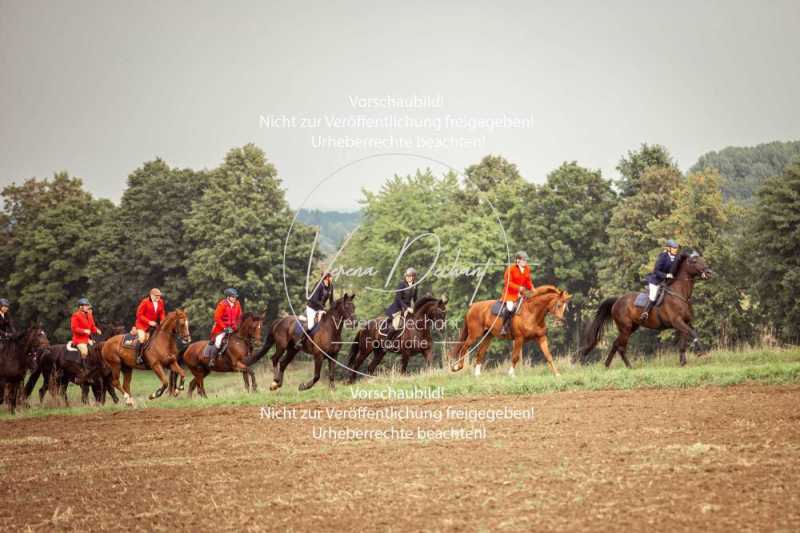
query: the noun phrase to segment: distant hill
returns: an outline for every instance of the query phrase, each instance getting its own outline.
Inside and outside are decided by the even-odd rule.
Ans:
[[[297,220],[307,225],[320,227],[320,235],[319,248],[324,254],[329,254],[335,251],[341,244],[345,236],[359,224],[361,219],[361,213],[358,211],[329,211],[302,209],[298,212]]]
[[[691,167],[690,171],[698,171],[708,167],[713,167],[719,170],[725,181],[722,188],[725,198],[732,198],[746,203],[752,200],[755,192],[765,178],[781,174],[787,164],[796,158],[800,157],[800,141],[780,142],[776,141],[751,147],[728,147],[718,151],[709,152],[701,156],[695,165]]]

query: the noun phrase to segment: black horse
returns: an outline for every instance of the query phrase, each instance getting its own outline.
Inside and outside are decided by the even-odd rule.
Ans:
[[[49,347],[49,341],[43,329],[38,325],[31,325],[26,330],[15,333],[0,342],[0,383],[2,387],[0,398],[7,403],[11,412],[15,412],[18,400],[19,389],[28,370],[33,370],[37,365],[42,351]]]
[[[613,343],[605,361],[606,367],[610,366],[615,353],[619,353],[625,365],[630,369],[631,365],[625,352],[630,335],[640,327],[658,330],[673,328],[680,333],[679,363],[682,367],[687,363],[685,354],[689,338],[699,355],[705,352],[700,343],[697,333],[692,327],[693,314],[691,300],[694,284],[697,278],[705,280],[712,276],[713,272],[699,254],[682,252],[673,265],[672,272],[674,277],[664,289],[665,295],[662,304],[654,308],[644,322],[640,322],[641,309],[636,307],[634,303],[639,293],[629,293],[617,298],[607,298],[599,306],[594,319],[585,330],[580,356],[582,360],[593,350],[601,338],[606,322],[613,319],[620,333]]]
[[[447,309],[447,297],[439,299],[432,296],[425,296],[416,303],[414,313],[403,319],[402,328],[388,339],[381,331],[381,323],[385,320],[391,320],[391,317],[382,317],[370,321],[357,333],[351,346],[347,365],[351,372],[349,380],[351,384],[355,382],[360,367],[369,355],[373,354],[368,369],[369,374],[373,374],[387,351],[401,354],[401,371],[405,373],[411,356],[419,353],[423,354],[429,368],[433,361],[433,344],[431,329],[443,327]]]

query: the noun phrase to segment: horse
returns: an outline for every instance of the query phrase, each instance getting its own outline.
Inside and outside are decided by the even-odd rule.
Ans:
[[[37,365],[41,352],[49,347],[49,343],[46,333],[39,325],[30,325],[27,329],[12,334],[0,342],[0,382],[3,386],[0,392],[0,398],[8,404],[11,413],[15,412],[18,400],[19,388],[28,370],[33,370]]]
[[[490,312],[496,300],[479,301],[471,305],[467,311],[459,339],[454,345],[450,355],[452,372],[462,370],[469,355],[470,347],[480,339],[475,362],[474,373],[476,377],[480,375],[485,354],[494,338],[513,339],[512,360],[508,373],[512,378],[515,374],[515,368],[521,357],[524,343],[530,340],[536,340],[547,361],[549,367],[556,376],[560,374],[553,361],[548,344],[545,318],[548,313],[553,315],[559,322],[563,322],[571,296],[568,292],[551,285],[543,285],[531,291],[523,291],[521,307],[510,322],[509,334],[502,335],[502,319]]]
[[[142,369],[151,368],[163,385],[149,396],[151,400],[160,397],[169,386],[169,380],[163,367],[168,367],[182,377],[186,375],[177,362],[178,349],[176,343],[176,336],[180,336],[186,343],[191,341],[188,316],[184,310],[178,309],[167,314],[164,320],[159,323],[143,350],[143,358],[146,365],[138,365],[136,361],[136,345],[129,347],[122,346],[125,335],[116,335],[105,342],[101,350],[103,360],[111,369],[113,387],[122,392],[126,405],[131,406],[135,403],[130,392],[130,385],[133,369]],[[121,371],[124,375],[124,384],[120,386],[119,377]],[[177,390],[171,389],[170,393],[174,395],[179,394]]]
[[[252,392],[256,392],[257,388],[254,371],[241,362],[252,355],[254,345],[261,340],[262,317],[249,313],[245,313],[242,318],[241,324],[238,331],[227,337],[227,347],[224,353],[216,356],[214,367],[208,367],[208,357],[204,355],[204,351],[209,342],[199,341],[190,344],[182,354],[183,363],[189,368],[194,377],[190,382],[188,393],[191,398],[195,388],[203,398],[207,397],[204,385],[204,379],[212,370],[216,372],[243,372],[252,381],[245,381],[247,391],[251,390],[250,382],[252,383]],[[174,389],[178,374],[171,372],[170,379]]]
[[[608,298],[599,305],[595,317],[585,330],[580,355],[582,361],[591,352],[602,338],[604,327],[608,320],[613,318],[619,333],[612,345],[605,361],[605,367],[609,367],[616,352],[619,354],[627,368],[632,368],[625,352],[629,338],[640,326],[650,329],[661,330],[673,328],[680,333],[679,356],[680,366],[686,366],[686,358],[685,354],[689,336],[693,339],[692,344],[699,357],[705,353],[696,332],[691,326],[693,318],[691,300],[692,293],[695,281],[698,277],[705,280],[714,274],[701,255],[683,251],[676,259],[672,267],[673,279],[666,284],[663,302],[651,310],[647,319],[640,323],[641,309],[634,305],[638,293],[632,292],[619,297]]]
[[[40,404],[49,389],[53,396],[60,395],[68,407],[67,388],[70,382],[80,385],[82,390],[82,403],[87,404],[90,388],[97,403],[105,403],[105,391],[109,391],[115,403],[119,401],[112,387],[110,367],[104,365],[100,351],[105,339],[111,336],[123,333],[126,327],[120,325],[108,324],[101,327],[105,336],[100,336],[98,341],[89,347],[89,352],[86,362],[86,366],[82,365],[78,355],[72,358],[67,356],[67,345],[63,344],[53,345],[39,358],[39,364],[32,372],[25,386],[25,397],[29,398],[39,377],[42,376],[42,384],[38,391]]]
[[[433,362],[433,343],[431,335],[431,326],[437,323],[443,324],[446,317],[447,297],[439,299],[432,296],[425,296],[416,303],[414,312],[410,317],[404,318],[402,330],[390,339],[380,332],[381,322],[391,318],[383,317],[369,321],[362,329],[358,331],[351,346],[347,366],[351,373],[348,383],[353,384],[357,378],[358,370],[368,356],[373,353],[368,369],[368,374],[373,374],[387,351],[401,354],[401,372],[406,373],[409,360],[412,355],[423,354],[430,369]]]
[[[329,385],[331,389],[335,388],[335,366],[338,353],[341,347],[341,333],[344,322],[354,320],[355,306],[353,302],[355,295],[345,294],[336,300],[320,319],[319,326],[313,331],[313,337],[305,330],[302,334],[302,351],[311,354],[314,358],[315,365],[313,379],[299,385],[300,392],[309,389],[319,380],[323,358],[327,357],[329,361]],[[287,316],[276,320],[270,325],[268,335],[261,349],[258,353],[244,361],[245,365],[250,366],[262,358],[274,345],[276,349],[271,359],[273,367],[274,377],[269,389],[274,391],[282,386],[285,370],[294,358],[298,351],[295,347],[296,337],[295,327],[300,319],[296,316]]]

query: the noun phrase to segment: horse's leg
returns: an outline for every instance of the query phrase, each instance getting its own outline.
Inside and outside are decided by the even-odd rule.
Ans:
[[[246,371],[242,372],[242,376],[244,388],[245,392],[250,392],[250,373],[249,369]]]
[[[313,387],[314,384],[320,379],[322,363],[322,354],[314,354],[314,374],[311,380],[307,382],[301,383],[298,388],[301,391],[307,390]]]
[[[560,373],[554,364],[552,355],[549,349],[548,341],[546,336],[543,336],[537,339],[540,348],[544,355],[551,370],[556,376],[560,376]],[[517,349],[517,341],[515,338],[515,350],[512,362],[512,368],[521,357],[522,353],[522,346],[523,342],[521,338]]]
[[[193,378],[190,382],[189,387],[188,394],[191,399],[194,391],[198,388],[198,384],[201,382],[204,375],[203,372],[199,366],[189,366],[187,365],[193,377]],[[198,389],[198,394],[200,392]]]
[[[250,380],[250,392],[255,393],[257,392],[257,385],[255,373],[249,366],[247,372],[243,375],[249,376]]]
[[[410,358],[411,354],[407,351],[405,351],[401,353],[401,372],[402,374],[406,374],[408,373],[407,368]]]
[[[673,327],[678,330],[681,335],[680,362],[680,366],[685,366],[686,362],[685,352],[686,350],[686,344],[689,338],[692,337],[692,345],[696,352],[702,352],[704,351],[701,345],[697,334],[695,330],[691,328],[691,326],[681,318],[675,318],[672,322]]]
[[[335,355],[328,355],[328,360],[329,366],[328,370],[329,382],[329,388],[334,391],[335,388],[335,380],[336,360],[337,360]]]
[[[273,381],[270,386],[270,390],[274,391],[282,386],[284,374],[286,369],[298,352],[294,348],[293,346],[289,346],[286,350],[285,355],[281,358],[277,367],[275,367],[275,373]]]
[[[383,347],[378,347],[373,350],[372,354],[373,354],[367,369],[369,375],[374,375],[377,369],[386,353]],[[365,358],[367,354],[366,353]]]
[[[85,405],[89,403],[89,385],[88,383],[84,383],[80,385],[81,391],[81,403]]]
[[[480,343],[476,355],[475,364],[473,370],[475,377],[480,377],[482,367],[485,355],[493,339],[492,335],[487,335]]]
[[[207,398],[207,394],[204,385],[204,379],[209,375],[211,371],[209,368],[205,367],[205,368],[200,369],[200,372],[197,378],[197,385],[199,394],[203,398]]]
[[[152,400],[160,397],[163,393],[169,386],[169,382],[166,376],[166,374],[160,362],[154,362],[151,366],[151,368],[161,381],[162,386],[152,393],[149,397],[150,400]]]
[[[67,392],[69,381],[68,377],[65,372],[62,372],[59,381],[59,393],[63,400],[65,406],[70,408]]]
[[[178,365],[177,360],[173,360],[169,365],[171,377],[173,375],[180,376],[185,378],[185,373],[183,369]],[[179,389],[170,380],[169,385],[169,391],[171,395],[175,396],[179,396]]]
[[[193,396],[194,391],[196,387],[196,380],[194,377],[189,383],[188,396],[190,398],[194,397]]]
[[[133,369],[129,367],[125,367],[122,371],[124,380],[121,390],[123,392],[123,396],[126,405],[131,406],[136,405],[133,399],[130,391],[130,387],[132,376]],[[116,385],[118,385],[118,376],[116,379]]]
[[[619,334],[615,340],[605,362],[606,368],[609,368],[615,353],[619,353],[627,367],[630,368],[631,366],[625,353],[626,352],[627,344],[631,334],[633,333],[633,329],[629,328],[624,325],[620,326],[618,324]]]
[[[470,331],[467,337],[461,346],[459,350],[458,360],[455,364],[451,364],[451,371],[457,371],[463,369],[469,358],[469,351],[472,345],[476,342],[480,335],[475,334]]]

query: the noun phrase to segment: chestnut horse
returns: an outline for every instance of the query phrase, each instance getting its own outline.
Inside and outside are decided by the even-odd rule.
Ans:
[[[130,385],[133,369],[146,370],[149,366],[160,379],[162,386],[149,396],[150,400],[160,397],[169,386],[169,379],[163,368],[168,367],[181,376],[185,376],[184,372],[177,363],[178,349],[176,343],[176,336],[180,336],[186,343],[191,340],[188,317],[184,310],[178,309],[167,314],[164,320],[160,322],[151,336],[150,341],[143,353],[143,357],[147,366],[136,364],[136,350],[135,346],[129,348],[122,345],[124,335],[118,335],[109,339],[103,344],[101,352],[104,361],[111,369],[113,386],[122,393],[127,405],[135,405],[130,392]],[[124,375],[124,384],[120,386],[119,377],[121,371]],[[177,390],[170,390],[175,395],[179,394]]]
[[[639,320],[642,310],[634,305],[638,293],[628,293],[618,298],[608,298],[599,305],[596,315],[585,331],[580,357],[582,361],[595,347],[602,337],[604,327],[607,321],[613,318],[619,333],[612,345],[604,365],[609,368],[614,355],[618,352],[627,368],[632,368],[625,352],[630,335],[641,326],[651,329],[661,330],[673,328],[680,332],[679,362],[682,367],[687,363],[685,354],[689,337],[692,336],[694,348],[700,356],[704,353],[697,334],[691,325],[693,319],[691,301],[692,292],[696,278],[707,279],[714,274],[701,256],[693,253],[682,252],[675,261],[672,268],[673,279],[667,284],[662,305],[652,308],[647,319],[641,324]]]
[[[354,383],[358,374],[358,370],[368,356],[373,353],[368,369],[369,375],[373,374],[387,351],[401,354],[401,372],[406,373],[410,356],[421,352],[425,357],[428,367],[432,367],[433,357],[433,342],[430,330],[439,323],[442,328],[446,315],[447,298],[438,299],[432,296],[426,296],[414,305],[415,309],[412,315],[403,319],[402,330],[390,339],[379,332],[383,320],[391,320],[391,317],[384,317],[370,321],[357,333],[351,346],[347,366],[351,373],[349,383]]]
[[[190,381],[188,393],[190,398],[196,388],[201,397],[207,397],[204,385],[204,379],[212,370],[216,372],[242,372],[248,375],[254,393],[257,389],[254,371],[241,362],[252,355],[254,345],[261,341],[262,317],[249,313],[244,313],[239,330],[228,336],[226,352],[216,356],[214,367],[208,367],[208,356],[202,355],[209,341],[197,341],[188,346],[182,356],[183,361],[195,377]],[[171,372],[171,380],[173,387],[177,376],[176,372]],[[246,388],[250,391],[250,386],[246,383]]]
[[[515,373],[515,367],[521,358],[524,343],[530,340],[536,340],[554,374],[558,376],[560,371],[555,367],[548,345],[545,318],[548,313],[554,315],[557,320],[562,321],[572,295],[551,285],[543,285],[531,291],[523,291],[523,299],[519,311],[510,322],[509,334],[501,336],[502,319],[490,312],[495,300],[480,301],[471,305],[466,314],[459,341],[455,344],[450,354],[452,371],[462,370],[469,355],[470,347],[479,340],[474,370],[475,376],[479,376],[486,352],[494,338],[513,339],[512,359],[508,374],[513,377]]]
[[[327,357],[329,361],[329,386],[334,389],[335,368],[337,355],[341,347],[341,334],[345,322],[354,319],[355,308],[353,300],[356,296],[345,293],[342,297],[336,300],[324,314],[312,338],[307,331],[302,332],[303,340],[302,351],[313,355],[315,364],[314,375],[312,379],[299,385],[301,391],[309,389],[320,379],[323,358]],[[266,339],[260,351],[252,357],[243,362],[249,366],[261,359],[274,344],[276,349],[272,359],[274,378],[269,390],[276,390],[282,386],[285,370],[299,351],[295,348],[297,316],[287,316],[276,320],[272,323]]]

